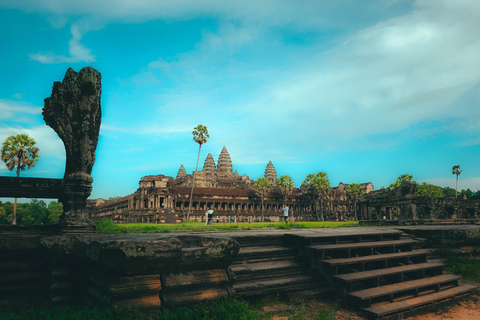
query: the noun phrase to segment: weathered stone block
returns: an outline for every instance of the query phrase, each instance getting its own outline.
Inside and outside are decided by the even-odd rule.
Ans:
[[[201,285],[203,286],[208,285],[225,283],[229,282],[229,278],[225,269],[216,269],[214,270],[206,270],[198,271],[182,272],[166,274],[161,276],[162,282],[165,288],[166,289],[174,287],[186,286],[191,285]]]

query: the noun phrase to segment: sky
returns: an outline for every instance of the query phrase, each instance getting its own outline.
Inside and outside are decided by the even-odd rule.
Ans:
[[[248,0],[236,1],[214,0],[92,0],[74,1],[52,0],[0,0],[0,142],[11,135],[26,133],[35,139],[40,150],[37,166],[20,174],[29,177],[63,178],[66,154],[62,142],[42,118],[43,100],[51,95],[53,81],[62,81],[68,67],[77,71],[90,65],[102,74],[102,123],[92,176],[94,180],[91,198],[122,196],[135,192],[141,176],[162,174],[175,177],[181,164],[191,174],[195,168],[198,146],[192,139],[192,128],[199,124],[207,125],[211,137],[201,148],[199,170],[209,152],[217,160],[223,145],[231,155],[234,170],[253,179],[263,176],[268,161],[272,161],[279,176],[289,174],[298,188],[308,174],[325,170],[332,184],[373,182],[375,189],[386,187],[402,174],[411,173],[416,181],[455,187],[452,165],[460,165],[459,189],[480,190],[480,0],[341,0],[337,1],[305,0]],[[0,166],[0,176],[15,176],[4,166]]]

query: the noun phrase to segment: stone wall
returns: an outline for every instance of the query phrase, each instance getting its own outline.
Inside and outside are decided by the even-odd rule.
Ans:
[[[0,253],[2,257],[0,264],[0,300],[2,306],[21,307],[27,305],[66,304],[83,304],[87,302],[104,305],[108,307],[124,307],[131,306],[144,311],[152,311],[164,306],[181,306],[234,294],[233,285],[234,277],[227,271],[238,252],[239,246],[235,240],[223,237],[179,234],[175,235],[149,234],[103,235],[90,234],[80,235],[61,235],[53,233],[35,234],[31,232],[10,233],[0,229]]]

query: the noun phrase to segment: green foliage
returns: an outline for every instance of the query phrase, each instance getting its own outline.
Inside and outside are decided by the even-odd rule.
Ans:
[[[259,177],[261,178],[257,178],[253,186],[253,188],[256,193],[261,199],[261,210],[262,222],[264,219],[264,199],[269,192],[271,187],[270,183],[266,177]]]
[[[455,189],[448,187],[444,187],[443,189],[442,187],[442,192],[445,197],[455,197],[456,192]]]
[[[253,188],[257,194],[258,195],[263,198],[270,192],[271,185],[267,178],[263,177],[259,177],[261,178],[257,178],[253,186]]]
[[[357,215],[357,202],[360,198],[365,192],[365,190],[361,188],[360,184],[356,183],[352,183],[345,188],[345,192],[348,198],[352,200],[354,202],[355,220],[358,220]]]
[[[361,188],[360,184],[356,183],[352,183],[345,188],[345,192],[348,198],[349,198],[353,201],[358,201],[358,200],[365,192],[365,190]]]
[[[316,174],[308,174],[300,187],[302,191],[310,195],[315,203],[316,204],[315,209],[316,213],[318,206],[319,201],[321,205],[321,216],[320,220],[324,221],[323,212],[323,202],[325,201],[328,194],[331,189],[330,183],[326,172],[321,171]],[[317,220],[319,218],[317,213]]]
[[[76,307],[66,306],[58,306],[47,310],[40,308],[26,308],[18,311],[6,310],[0,310],[0,318],[14,320],[45,320],[66,319],[89,320],[179,320],[187,319],[222,320],[230,319],[231,320],[261,320],[262,316],[257,312],[245,301],[238,301],[230,297],[204,302],[188,307],[167,308],[159,311],[155,314],[148,315],[131,308],[117,309]]]
[[[397,181],[389,185],[386,189],[388,191],[394,190],[395,189],[399,187],[403,181],[410,182],[414,182],[413,180],[413,176],[409,174],[402,174],[401,176],[397,177]]]
[[[321,308],[318,312],[318,315],[312,320],[335,320],[335,312],[324,307],[325,308]]]
[[[50,223],[55,224],[59,222],[60,218],[63,213],[63,204],[55,201],[51,201],[48,206],[48,213],[49,211],[48,219]]]
[[[288,175],[282,175],[281,177],[277,179],[277,186],[284,197],[286,200],[286,196],[292,192],[294,186],[294,182],[292,178]]]
[[[358,223],[354,221],[336,222],[327,221],[321,222],[302,222],[286,224],[282,222],[260,222],[250,223],[242,222],[237,225],[236,223],[225,224],[221,223],[215,223],[209,226],[205,226],[205,223],[199,222],[184,222],[181,224],[161,224],[145,223],[123,224],[116,224],[110,220],[98,220],[96,223],[97,232],[105,234],[132,233],[160,233],[183,232],[227,231],[249,230],[265,228],[288,229],[319,228],[355,227],[357,227]]]
[[[192,132],[193,136],[193,140],[201,145],[207,142],[207,138],[209,138],[209,134],[208,131],[207,126],[205,126],[200,124],[194,128]]]
[[[461,173],[462,172],[461,167],[460,165],[454,165],[452,168],[452,174],[457,176],[457,180],[458,178],[458,177]]]
[[[476,282],[480,282],[480,261],[471,259],[467,256],[464,256],[456,254],[448,253],[444,253],[443,256],[446,265],[445,267],[448,272],[458,275],[462,276],[466,280],[468,280]]]
[[[109,197],[108,200],[116,200],[122,197],[118,196],[112,196],[114,197]]]
[[[32,138],[25,134],[19,134],[14,136],[10,136],[4,141],[2,145],[1,156],[2,161],[4,161],[8,169],[8,170],[12,171],[13,169],[17,169],[17,176],[19,176],[20,171],[25,169],[26,167],[30,168],[35,166],[38,156],[39,149],[35,147],[36,141]]]
[[[441,187],[430,184],[424,182],[424,183],[417,185],[416,189],[415,194],[419,196],[432,197],[443,197],[444,195]]]
[[[51,201],[48,206],[43,200],[32,199],[29,203],[17,203],[17,223],[24,225],[37,225],[54,224],[58,223],[63,212],[62,204],[55,201]],[[6,202],[4,203],[0,202],[0,224],[8,224],[12,222],[13,216],[13,209],[14,205],[10,202]]]
[[[128,231],[126,230],[121,228],[111,220],[109,219],[103,219],[101,220],[97,220],[95,224],[97,232],[103,234],[112,234],[125,233]]]

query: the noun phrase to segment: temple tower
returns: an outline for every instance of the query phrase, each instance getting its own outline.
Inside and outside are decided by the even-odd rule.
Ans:
[[[225,176],[232,173],[233,172],[233,168],[231,159],[229,154],[225,146],[224,146],[219,156],[217,166],[217,171],[219,176]]]
[[[215,164],[213,156],[212,156],[210,152],[207,156],[203,166],[203,171],[209,176],[213,175],[215,172],[216,167]]]
[[[276,186],[277,182],[277,174],[272,162],[270,161],[269,161],[266,167],[264,175],[268,180],[273,188],[273,186]]]
[[[181,179],[187,177],[187,174],[185,169],[183,165],[181,165],[177,174],[176,179]]]

